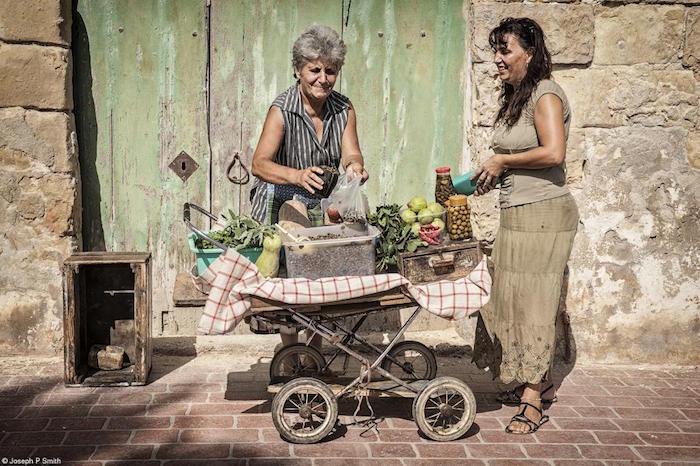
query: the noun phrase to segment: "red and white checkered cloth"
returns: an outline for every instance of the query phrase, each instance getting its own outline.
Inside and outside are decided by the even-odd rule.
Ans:
[[[413,285],[400,274],[382,274],[363,276],[330,277],[313,280],[302,278],[265,278],[258,271],[254,264],[233,249],[228,249],[199,277],[211,287],[198,329],[205,334],[224,334],[232,331],[251,309],[251,297],[256,296],[288,304],[320,304],[340,301],[377,293],[404,286],[419,306],[438,316],[450,319],[462,319],[477,311],[488,302],[492,281],[484,258],[468,276],[454,281],[441,281],[423,285]]]

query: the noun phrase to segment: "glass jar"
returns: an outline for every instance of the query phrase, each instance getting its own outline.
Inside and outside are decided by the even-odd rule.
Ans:
[[[457,194],[450,197],[448,201],[447,212],[447,228],[451,240],[461,240],[469,238],[473,235],[470,220],[470,208],[469,208],[466,195]]]
[[[435,169],[436,173],[435,196],[436,202],[444,206],[446,202],[451,196],[456,194],[452,181],[450,173],[450,167],[439,167]]]

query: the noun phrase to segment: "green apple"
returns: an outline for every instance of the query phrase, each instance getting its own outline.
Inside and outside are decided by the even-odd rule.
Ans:
[[[401,213],[401,217],[404,222],[408,224],[413,224],[416,220],[416,214],[410,209],[406,209]]]
[[[434,218],[434,214],[426,207],[419,211],[418,216],[418,220],[422,225],[428,224],[432,222]]]
[[[425,198],[421,196],[414,196],[408,204],[408,206],[413,212],[418,213],[423,209],[427,207],[427,202]]]
[[[445,222],[441,219],[439,218],[435,218],[430,224],[438,227],[444,230],[445,226]]]
[[[411,229],[412,233],[414,237],[418,237],[419,235],[419,231],[421,227],[421,226],[420,222],[416,222],[412,224]]]
[[[438,215],[442,214],[444,210],[442,206],[437,202],[431,202],[427,207],[434,215]]]

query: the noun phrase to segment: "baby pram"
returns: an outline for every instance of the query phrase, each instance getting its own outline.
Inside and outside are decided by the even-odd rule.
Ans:
[[[463,381],[452,377],[436,377],[437,363],[432,351],[420,342],[399,341],[407,329],[423,309],[425,292],[419,293],[410,284],[372,292],[371,283],[376,283],[379,276],[367,277],[337,277],[320,280],[327,289],[338,288],[338,281],[356,280],[367,293],[348,299],[338,299],[339,295],[322,293],[329,298],[320,302],[316,293],[314,302],[292,303],[280,297],[279,290],[289,290],[292,286],[279,279],[255,282],[243,289],[234,285],[233,295],[247,297],[246,314],[271,325],[296,325],[322,337],[337,352],[328,358],[310,345],[300,344],[283,347],[271,361],[269,391],[275,394],[272,404],[273,423],[283,438],[293,443],[315,443],[327,436],[334,428],[338,419],[338,400],[345,397],[387,396],[413,398],[412,414],[418,428],[426,437],[438,441],[449,441],[462,437],[472,425],[476,414],[476,403],[472,391]],[[415,305],[414,311],[383,349],[358,336],[358,332],[370,313],[387,312]],[[245,276],[250,283],[250,262],[236,254],[227,252],[221,260],[232,262],[224,275],[236,279]],[[342,373],[347,371],[349,357],[359,362],[357,377],[348,379],[329,370],[331,364],[340,354],[345,356]],[[202,321],[209,319],[212,326],[218,322],[216,316],[207,314],[206,307]],[[344,321],[351,316],[359,320],[351,328],[346,328]],[[485,264],[481,263],[479,273],[487,275]],[[222,303],[220,294],[213,298],[209,299]],[[206,238],[206,233],[190,228]],[[307,289],[310,285],[307,280],[303,285]],[[231,306],[240,308],[240,301]],[[243,271],[240,276],[235,270]],[[365,351],[358,351],[358,345]]]

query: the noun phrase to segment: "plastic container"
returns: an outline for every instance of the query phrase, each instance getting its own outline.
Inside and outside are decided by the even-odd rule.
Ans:
[[[471,179],[476,169],[474,169],[453,179],[453,185],[455,190],[458,194],[469,195],[473,194],[476,190],[478,186],[476,182],[478,178],[472,181]],[[501,183],[501,178],[499,177],[495,184]]]
[[[450,167],[439,167],[435,169],[436,174],[435,195],[435,201],[443,206],[450,196],[456,194],[450,173]]]
[[[191,251],[195,252],[197,271],[198,275],[201,275],[221,254],[223,250],[218,248],[206,249],[197,248],[195,244],[197,236],[194,232],[188,235],[188,243]],[[254,263],[258,258],[262,252],[263,248],[243,248],[236,251]]]
[[[447,230],[446,225],[445,227],[441,227],[441,228],[437,236],[438,237],[432,238],[436,240],[437,240],[438,244],[443,242],[446,239],[447,235]],[[424,239],[420,237],[419,235],[419,239]],[[430,243],[428,244],[432,244],[434,243]]]
[[[278,230],[281,237],[285,255],[287,276],[291,278],[302,278],[315,279],[325,277],[365,275],[373,275],[375,271],[375,241],[381,233],[375,226],[368,225],[366,230],[358,224],[339,224],[327,226],[300,229],[289,232]]]

